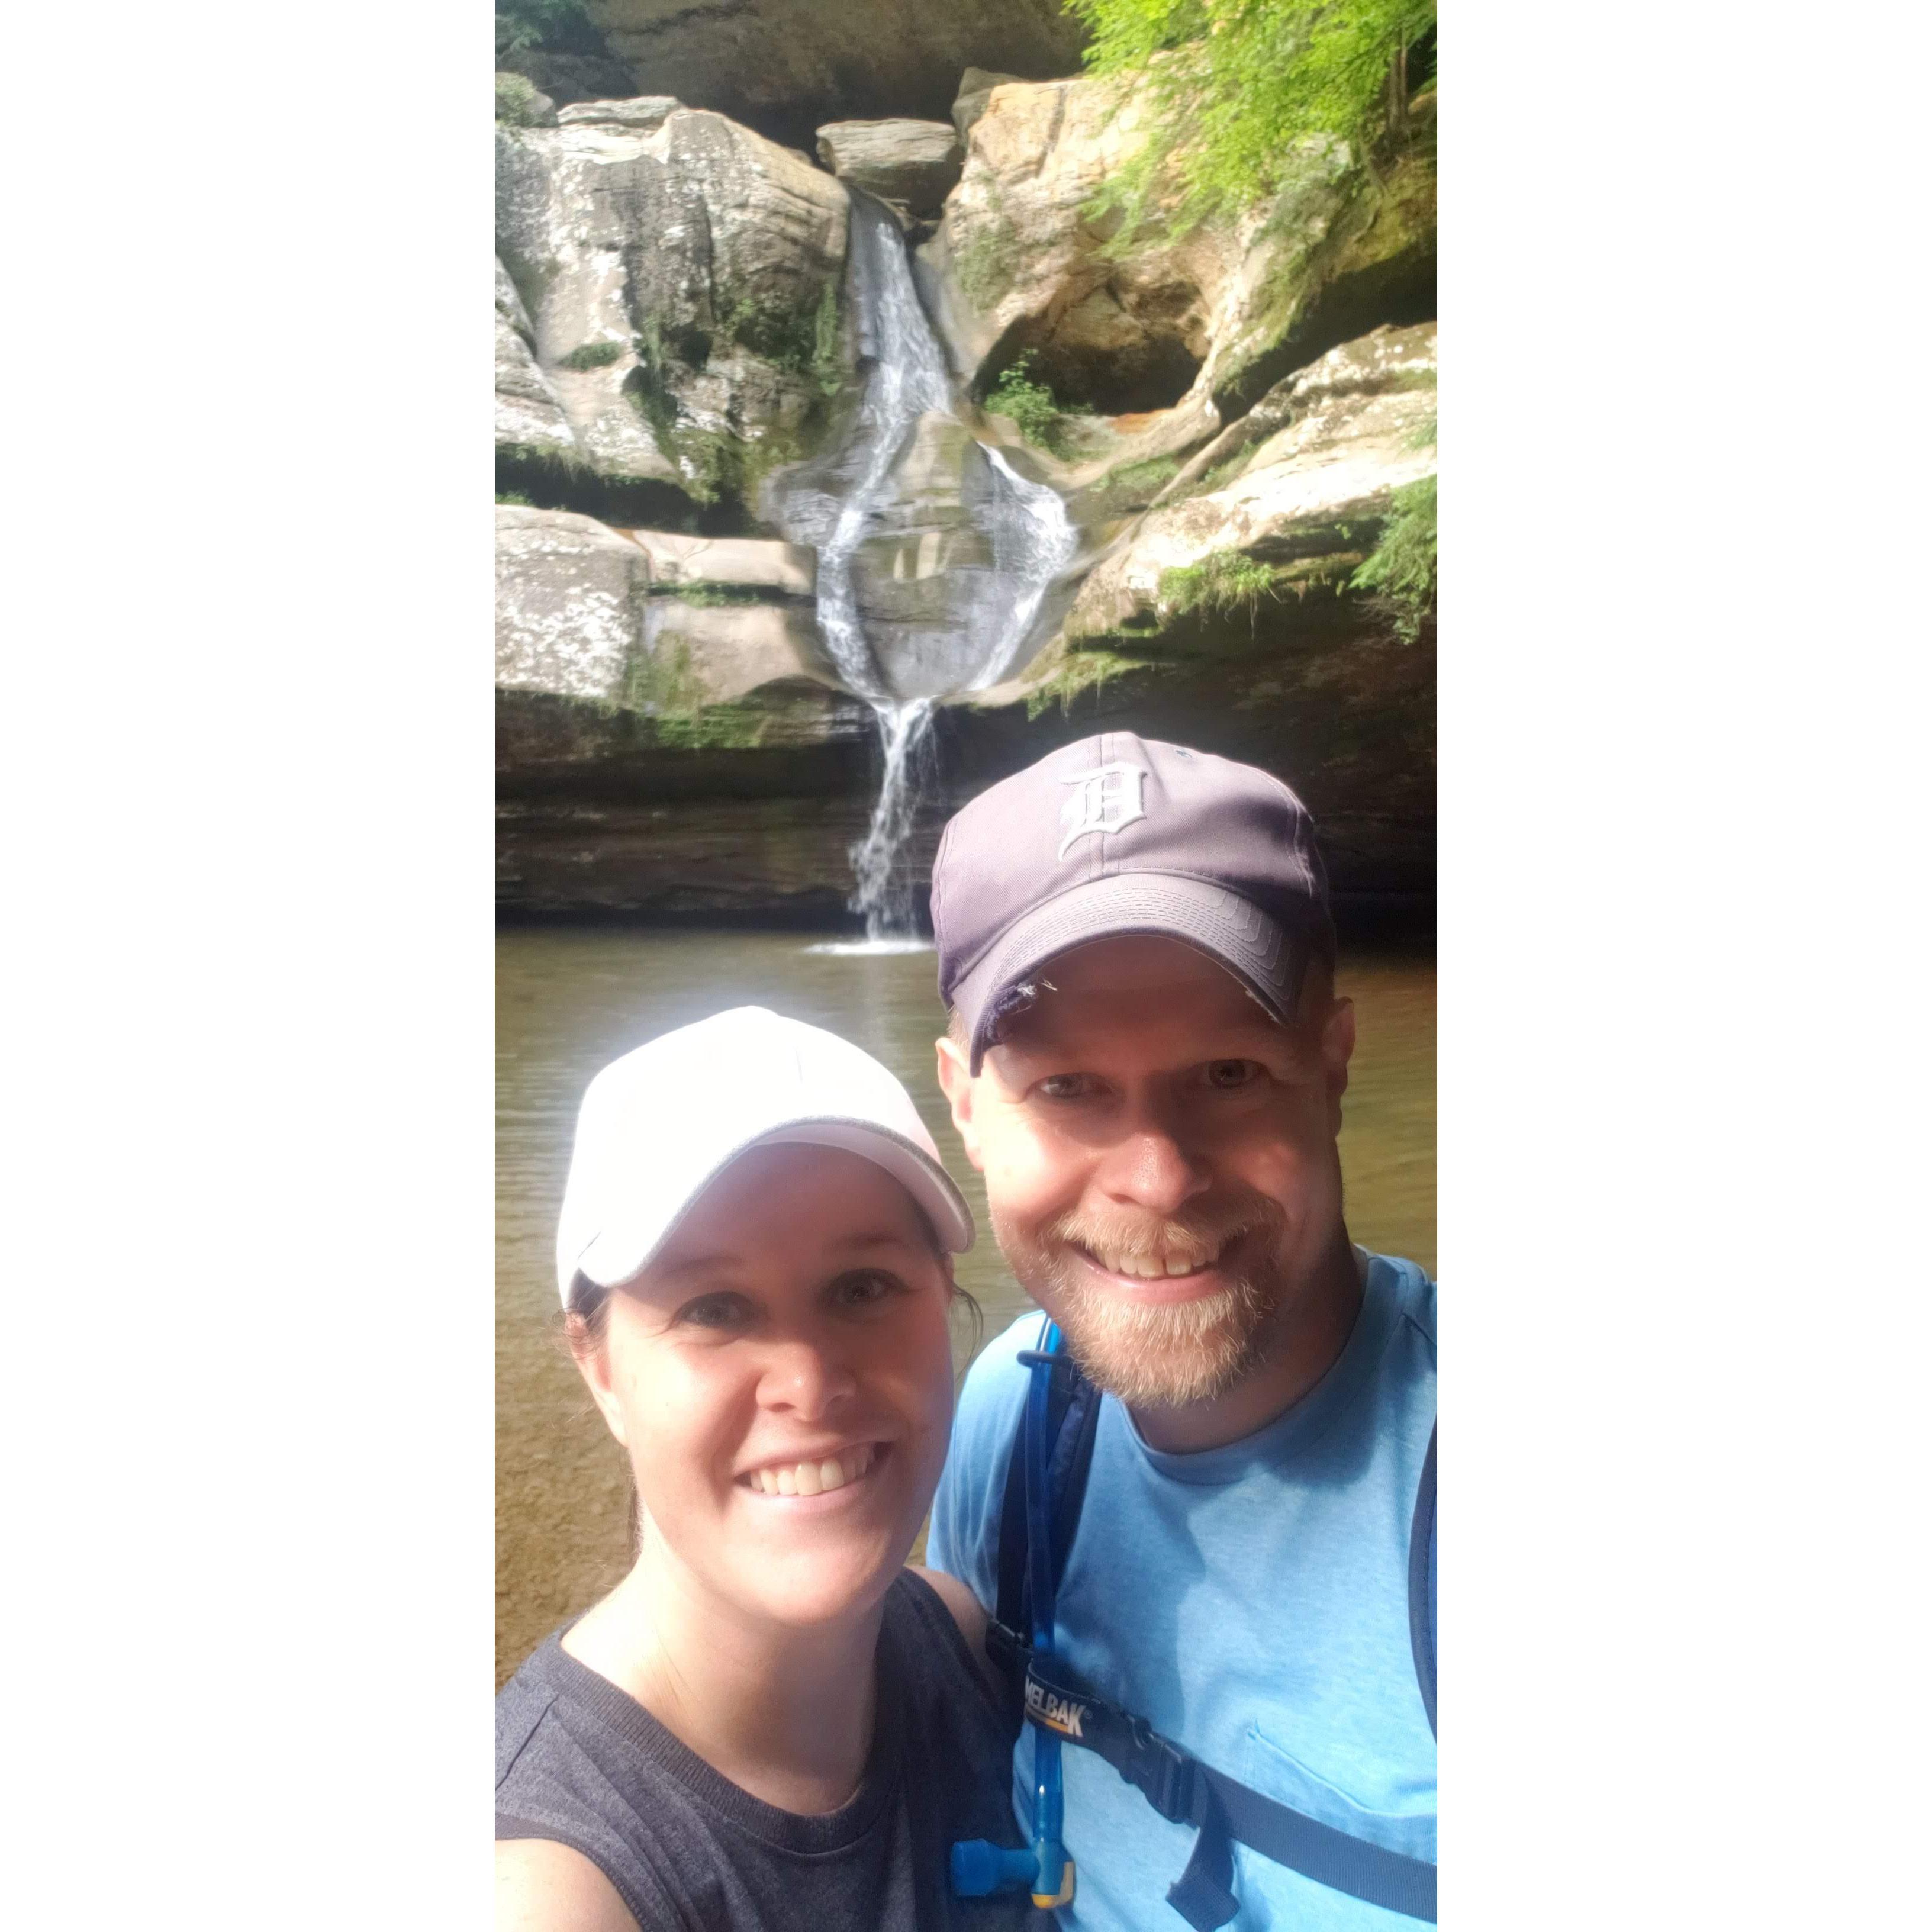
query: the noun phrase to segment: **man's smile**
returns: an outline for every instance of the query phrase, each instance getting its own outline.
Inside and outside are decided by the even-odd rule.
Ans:
[[[1090,1272],[1144,1302],[1180,1300],[1218,1291],[1225,1286],[1222,1262],[1240,1238],[1232,1233],[1212,1246],[1183,1240],[1172,1240],[1151,1247],[1138,1246],[1124,1247],[1070,1237],[1066,1244]]]

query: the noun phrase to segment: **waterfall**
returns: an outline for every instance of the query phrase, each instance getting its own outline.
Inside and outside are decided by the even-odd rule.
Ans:
[[[1000,453],[973,440],[956,410],[945,361],[917,296],[904,240],[890,212],[866,194],[852,194],[848,296],[864,376],[856,414],[836,449],[777,482],[777,517],[788,538],[818,549],[818,617],[826,649],[842,680],[874,710],[884,771],[868,833],[850,851],[857,886],[850,905],[865,916],[868,943],[908,940],[914,931],[914,888],[902,860],[920,800],[919,770],[940,698],[992,686],[1016,668],[1049,588],[1072,558],[1078,538],[1055,491],[1018,476]]]

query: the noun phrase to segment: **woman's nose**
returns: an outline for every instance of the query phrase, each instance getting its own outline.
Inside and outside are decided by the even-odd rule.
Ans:
[[[856,1388],[856,1376],[840,1351],[816,1340],[793,1338],[772,1342],[762,1368],[759,1387],[759,1401],[766,1408],[790,1411],[802,1420],[817,1420],[850,1396]]]

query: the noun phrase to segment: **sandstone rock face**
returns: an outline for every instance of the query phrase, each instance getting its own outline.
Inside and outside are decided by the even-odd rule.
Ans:
[[[498,70],[521,74],[559,106],[611,95],[622,96],[630,92],[633,84],[628,68],[605,56],[532,48],[506,52],[496,57]]]
[[[632,529],[624,532],[650,556],[653,586],[665,595],[685,586],[723,586],[765,591],[774,597],[811,598],[815,589],[816,552],[807,547],[776,542],[711,538]]]
[[[658,674],[650,694],[659,708],[679,716],[694,716],[706,706],[730,704],[760,688],[788,679],[806,679],[836,691],[838,687],[821,647],[809,606],[792,604],[686,602],[674,593],[650,600],[649,631],[651,659]]]
[[[499,687],[613,704],[622,700],[636,662],[644,656],[651,574],[649,558],[636,544],[586,516],[500,505],[496,508],[496,682]]]
[[[959,123],[967,133],[967,162],[935,235],[918,252],[920,282],[955,367],[982,392],[1022,354],[1062,403],[1088,405],[1096,414],[1065,416],[1054,455],[1031,451],[1028,460],[1070,498],[1082,526],[1108,534],[1107,517],[1145,502],[1154,470],[1197,449],[1282,376],[1384,320],[1411,322],[1433,314],[1433,121],[1420,129],[1383,182],[1355,170],[1340,142],[1305,142],[1274,200],[1178,236],[1153,230],[1123,248],[1118,214],[1095,214],[1094,197],[1146,138],[1142,101],[1114,84],[1085,79],[1034,85],[974,74],[963,83]]]
[[[500,261],[496,263],[495,440],[498,448],[557,463],[574,462],[580,454],[579,446],[554,388],[536,362],[530,346],[532,329],[523,302]]]
[[[748,477],[772,462],[797,455],[807,422],[839,372],[838,303],[846,242],[847,194],[838,184],[799,157],[724,118],[651,98],[566,107],[558,128],[498,132],[497,218],[500,254],[526,311],[534,358],[568,421],[583,460],[602,477],[674,486],[697,504],[749,494]]]
[[[817,150],[820,162],[837,176],[918,220],[936,216],[960,176],[964,152],[951,123],[898,119],[832,123],[818,130]]]
[[[1143,249],[1123,262],[1108,262],[1100,251],[1108,236],[1090,221],[1085,207],[1144,136],[1146,127],[1132,92],[1104,82],[1081,80],[994,86],[970,129],[962,182],[948,201],[939,232],[920,253],[926,292],[935,297],[936,322],[962,374],[977,376],[995,352],[1000,367],[1023,348],[1035,351],[1036,370],[1062,397],[1088,400],[1109,414],[1170,406],[1186,393],[1210,346],[1216,299],[1240,262],[1238,238],[1203,231],[1170,247]]]
[[[995,64],[1038,78],[1077,71],[1084,35],[1079,24],[1054,0],[957,0],[941,7],[926,0],[866,0],[866,4],[829,4],[826,0],[722,0],[722,4],[693,6],[686,0],[586,0],[586,10],[616,57],[630,65],[640,90],[670,92],[719,110],[790,143],[808,145],[812,130],[830,120],[909,115],[934,120],[946,116],[964,68]]]
[[[1067,616],[1066,631],[1073,638],[1162,622],[1172,613],[1161,587],[1164,572],[1197,566],[1211,556],[1230,554],[1292,570],[1304,583],[1328,579],[1323,594],[1332,602],[1335,579],[1352,572],[1365,547],[1357,526],[1370,527],[1387,514],[1392,492],[1435,471],[1436,451],[1421,435],[1436,411],[1436,326],[1386,328],[1331,351],[1264,399],[1252,430],[1235,424],[1226,436],[1232,472],[1202,468],[1214,454],[1211,447],[1136,525],[1126,541],[1089,573]],[[1189,484],[1204,473],[1218,486],[1205,494],[1190,494]],[[1280,621],[1292,630],[1293,606]]]
[[[652,531],[618,531],[578,514],[499,505],[496,512],[497,688],[629,710],[676,738],[763,736],[758,717],[703,720],[710,707],[732,705],[767,686],[799,682],[835,688],[808,602],[812,556],[785,544],[712,541]]]
[[[594,126],[629,129],[641,134],[655,133],[682,104],[673,96],[646,96],[623,98],[600,98],[572,104],[562,110],[557,116],[559,125]]]
[[[964,144],[973,126],[985,111],[992,88],[1003,85],[1024,83],[1022,76],[969,67],[962,75],[951,114],[959,140]]]

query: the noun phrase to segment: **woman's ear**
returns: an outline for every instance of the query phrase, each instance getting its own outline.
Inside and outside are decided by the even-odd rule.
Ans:
[[[621,1406],[614,1387],[608,1325],[616,1311],[607,1311],[602,1337],[592,1338],[580,1317],[572,1317],[569,1337],[574,1360],[612,1435],[620,1444],[628,1447]]]

